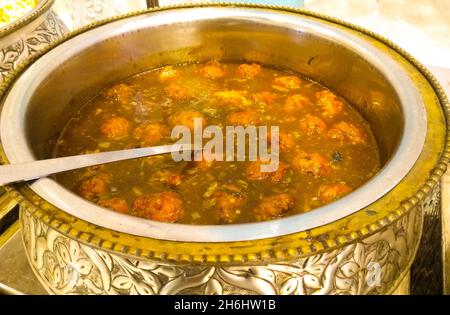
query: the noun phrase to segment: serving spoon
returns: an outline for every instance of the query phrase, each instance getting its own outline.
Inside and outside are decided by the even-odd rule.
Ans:
[[[125,160],[170,153],[185,150],[192,150],[191,145],[185,144],[172,144],[159,146],[112,151],[72,156],[62,157],[35,161],[15,164],[0,165],[0,185],[33,180],[43,177],[58,173],[86,167],[92,166]]]

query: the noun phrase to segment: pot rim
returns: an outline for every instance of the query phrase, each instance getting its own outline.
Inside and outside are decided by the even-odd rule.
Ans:
[[[450,151],[447,145],[449,138],[444,124],[431,127],[435,137],[426,141],[427,145],[431,147],[433,154],[428,153],[420,159],[420,164],[425,166],[422,171],[422,177],[418,176],[407,179],[410,186],[412,178],[415,193],[406,195],[402,188],[396,187],[395,190],[402,192],[403,199],[388,209],[381,208],[379,213],[366,214],[362,211],[323,227],[309,231],[304,231],[279,237],[246,242],[218,243],[204,243],[176,242],[137,237],[97,227],[66,214],[43,200],[31,191],[27,185],[10,186],[5,188],[24,206],[23,210],[32,213],[34,218],[43,221],[60,232],[83,243],[109,250],[118,251],[132,256],[182,262],[237,262],[254,261],[263,258],[279,259],[285,257],[298,257],[348,244],[359,238],[374,234],[387,225],[397,221],[426,196],[438,183],[440,178],[445,171],[450,155]],[[434,106],[432,115],[433,119],[449,119],[449,104],[443,89],[430,72],[409,54],[389,40],[365,29],[338,19],[304,10],[275,6],[253,5],[241,5],[226,3],[219,4],[185,5],[156,8],[131,13],[98,22],[72,33],[38,55],[43,55],[52,48],[84,31],[110,22],[145,13],[180,8],[203,7],[241,7],[266,9],[292,14],[299,14],[315,19],[319,19],[335,26],[357,34],[393,55],[407,67],[416,81],[420,82],[422,86],[421,91],[427,98],[427,106]],[[5,92],[17,76],[25,70],[35,58],[31,58],[29,62],[18,69],[12,77],[0,88],[0,94]],[[8,160],[0,149],[4,164]],[[325,241],[318,240],[321,236],[325,236]],[[348,226],[355,219],[356,225]],[[70,226],[64,222],[71,222]],[[381,204],[378,200],[375,205]],[[42,207],[37,207],[38,202]],[[418,168],[414,165],[416,172]]]
[[[41,0],[36,7],[26,14],[18,19],[0,28],[0,39],[18,30],[24,26],[27,25],[49,10],[52,6],[56,0]]]

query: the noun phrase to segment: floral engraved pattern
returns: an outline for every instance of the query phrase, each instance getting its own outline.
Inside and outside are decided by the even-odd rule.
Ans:
[[[79,27],[88,24],[97,20],[111,16],[120,14],[124,12],[123,5],[119,5],[118,7],[111,5],[104,0],[82,0],[80,1],[65,1],[66,11],[71,13],[71,19],[73,23]]]
[[[67,33],[67,29],[54,12],[51,11],[47,13],[44,21],[35,29],[31,32],[21,36],[19,40],[4,47],[0,47],[0,83],[23,61],[28,57],[43,49]]]
[[[408,269],[420,239],[423,213],[438,205],[434,200],[439,193],[438,185],[433,192],[406,215],[377,233],[339,249],[289,261],[251,266],[195,266],[167,264],[149,260],[137,260],[84,245],[57,232],[32,216],[26,209],[21,209],[24,242],[30,263],[45,288],[52,294],[234,294],[273,294],[296,295],[325,294],[385,294],[392,291],[402,275]]]
[[[135,10],[146,9],[146,1],[143,0],[139,1],[131,1],[123,0],[119,1],[101,0],[59,0],[58,5],[58,11],[62,11],[62,17],[67,24],[73,29],[79,28],[95,21],[122,14]]]

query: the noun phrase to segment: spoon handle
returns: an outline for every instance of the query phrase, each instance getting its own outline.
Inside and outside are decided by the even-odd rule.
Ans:
[[[81,168],[102,164],[125,160],[170,153],[188,149],[189,146],[179,144],[166,145],[151,147],[129,149],[89,154],[64,157],[42,160],[16,164],[0,165],[0,185],[10,184],[15,182],[28,181],[58,173]]]

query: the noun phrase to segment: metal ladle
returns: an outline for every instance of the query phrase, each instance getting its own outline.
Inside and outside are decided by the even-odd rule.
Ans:
[[[97,153],[55,158],[24,163],[3,165],[0,166],[0,186],[17,182],[28,181],[58,173],[86,167],[120,161],[175,152],[183,150],[191,150],[191,146],[184,144],[171,144],[166,145],[151,147],[129,149]]]

